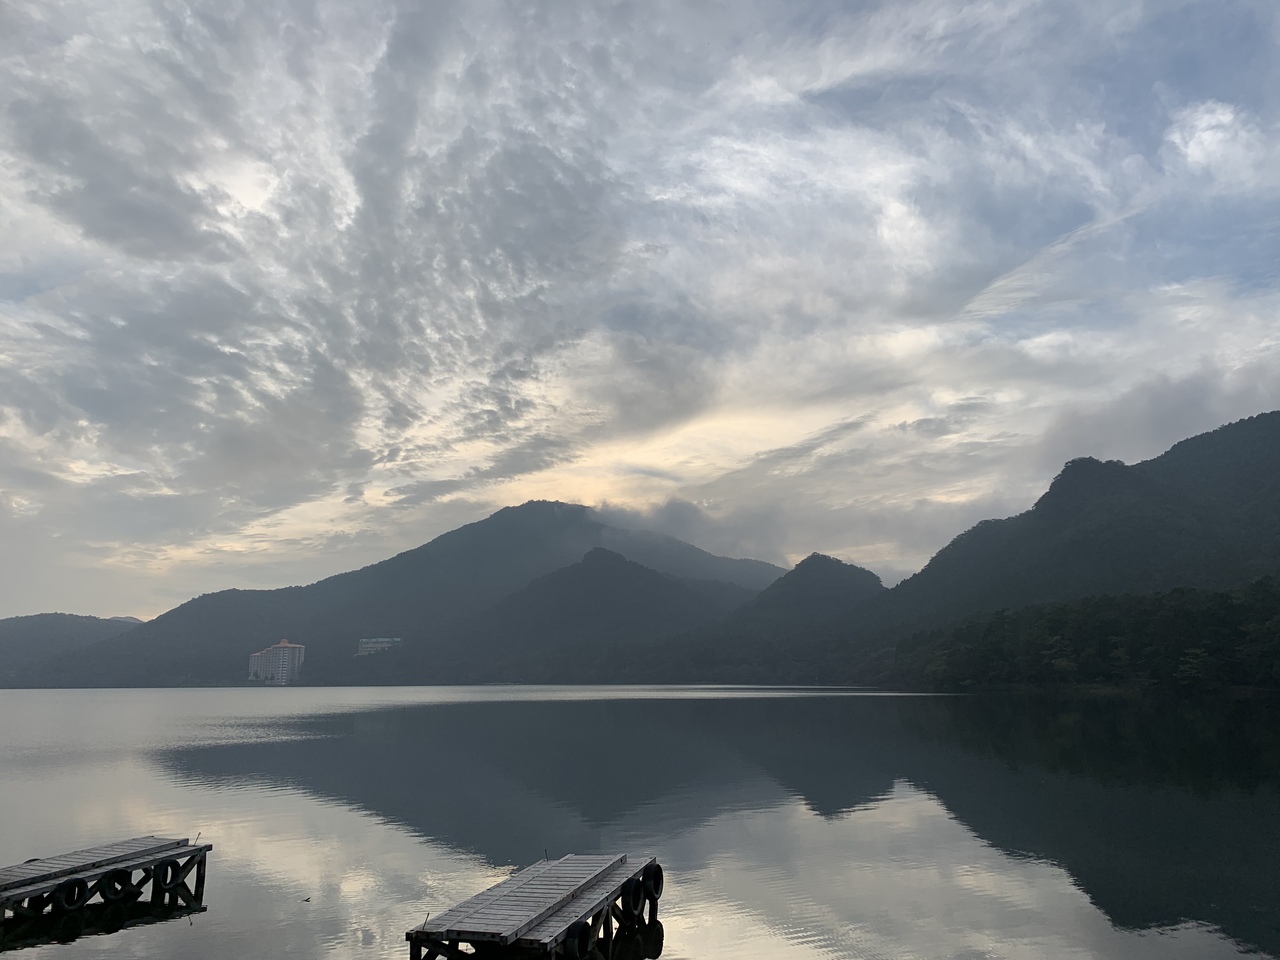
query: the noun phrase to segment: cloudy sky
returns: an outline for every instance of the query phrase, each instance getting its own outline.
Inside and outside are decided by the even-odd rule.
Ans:
[[[510,2],[6,0],[0,7],[0,617],[48,610],[151,616],[201,591],[305,582],[383,558],[506,505],[543,497],[605,506],[613,519],[670,531],[718,552],[790,562],[819,549],[899,579],[972,522],[1025,509],[1070,456],[1148,458],[1184,436],[1280,405],[1280,8],[1273,0],[886,0],[882,2]]]

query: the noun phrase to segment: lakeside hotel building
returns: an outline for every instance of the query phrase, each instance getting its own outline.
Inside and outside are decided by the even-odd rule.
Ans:
[[[305,646],[282,640],[280,642],[250,656],[250,680],[263,680],[270,685],[286,685],[298,679],[305,654]]]

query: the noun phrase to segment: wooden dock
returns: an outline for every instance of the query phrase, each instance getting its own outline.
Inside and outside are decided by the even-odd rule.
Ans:
[[[477,954],[506,958],[559,956],[579,960],[598,954],[604,960],[631,956],[655,958],[661,954],[662,929],[657,917],[657,902],[663,891],[663,871],[653,857],[630,860],[626,855],[602,856],[569,855],[558,860],[541,860],[491,888],[406,932],[412,960],[461,960]]]
[[[180,910],[184,915],[202,911],[207,857],[212,844],[192,845],[190,840],[145,836],[0,868],[0,950],[14,944],[29,945],[48,933],[49,939],[72,939],[84,932],[107,932],[140,922],[152,922]]]

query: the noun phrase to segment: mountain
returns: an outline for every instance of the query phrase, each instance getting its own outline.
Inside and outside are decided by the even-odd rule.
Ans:
[[[717,557],[673,537],[613,527],[602,522],[589,507],[534,500],[448,532],[419,547],[373,565],[305,586],[268,590],[228,590],[200,596],[116,638],[84,649],[73,664],[51,664],[30,683],[147,684],[234,683],[244,681],[248,655],[283,638],[306,644],[309,676],[335,676],[337,663],[349,663],[358,637],[399,636],[409,645],[456,633],[470,620],[539,577],[580,561],[589,550],[602,546],[668,575],[725,581],[731,590],[756,591],[781,575],[782,569],[760,561]]]
[[[737,610],[727,622],[726,629],[758,633],[790,628],[800,623],[824,620],[846,611],[862,602],[886,593],[879,576],[867,569],[818,553],[813,553]]]
[[[689,583],[670,577],[608,549],[592,548],[579,562],[543,576],[506,598],[478,620],[485,631],[509,646],[537,644],[541,639],[592,638],[602,635],[629,641],[683,630],[727,613],[723,606]]]
[[[1237,686],[1280,688],[1280,581],[1266,576],[1237,591],[1210,591],[1184,587],[1162,593],[1095,596],[1065,603],[1037,605],[972,617],[950,627],[920,633],[897,643],[886,680],[896,686],[950,690],[992,685],[1041,686],[1080,684],[1166,687],[1199,690]]]
[[[1133,465],[1084,457],[1069,461],[1031,509],[1012,518],[984,521],[951,541],[920,572],[887,591],[871,572],[816,554],[788,574],[760,561],[720,558],[673,538],[608,526],[586,506],[540,501],[509,508],[378,564],[301,587],[264,591],[231,590],[199,597],[127,632],[78,648],[75,658],[50,661],[41,673],[20,664],[10,669],[11,681],[29,684],[242,683],[249,654],[284,637],[306,645],[309,680],[391,682],[443,677],[445,667],[475,679],[550,677],[568,682],[604,679],[753,682],[859,682],[892,675],[897,642],[978,615],[1105,594],[1149,594],[1180,588],[1227,591],[1280,571],[1280,413],[1272,411],[1181,442],[1159,457]],[[354,641],[365,636],[402,636],[402,652],[353,664]],[[414,667],[387,673],[396,662]]]
[[[830,671],[833,666],[842,671],[845,665],[827,662],[839,659],[839,653],[825,648],[820,639],[829,634],[831,622],[852,613],[888,592],[876,574],[864,568],[815,552],[758,594],[717,621],[683,636],[655,640],[649,653],[620,662],[615,672],[627,680],[638,682],[702,682],[762,683],[775,682],[815,683],[848,681],[847,671],[837,676]]]
[[[683,642],[666,644],[661,657],[633,665],[629,679],[733,682],[856,683],[903,679],[920,682],[926,650],[894,652],[898,643],[971,617],[1109,594],[1154,594],[1179,588],[1228,591],[1280,572],[1280,412],[1272,411],[1181,442],[1156,458],[1133,465],[1087,458],[1070,460],[1031,509],[1008,519],[984,521],[953,539],[919,573],[886,591],[868,585],[841,607],[840,569],[828,559],[800,564],[720,624]],[[967,662],[963,679],[981,684],[984,669]],[[931,647],[946,642],[934,637],[914,641]],[[986,670],[992,682],[1000,671]],[[1164,662],[1157,652],[1146,659]]]
[[[1070,460],[1031,509],[1009,519],[984,521],[952,540],[918,573],[860,607],[840,627],[845,636],[900,636],[978,613],[1076,599],[1096,594],[1149,593],[1180,587],[1223,589],[1241,586],[1261,576],[1280,573],[1280,415],[1279,411],[1259,415],[1180,442],[1160,456],[1134,465],[1084,458]]]
[[[19,673],[44,659],[70,653],[127,631],[135,625],[116,618],[109,619],[60,613],[42,614],[9,618],[0,620],[0,682]]]
[[[720,618],[743,599],[716,582],[685,580],[665,575],[604,548],[592,548],[580,561],[537,579],[452,631],[391,655],[381,655],[357,666],[363,680],[392,675],[404,682],[557,682],[587,678],[608,680],[612,664],[628,660],[651,643]]]

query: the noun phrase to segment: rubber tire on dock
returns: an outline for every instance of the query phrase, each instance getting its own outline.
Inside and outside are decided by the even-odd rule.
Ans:
[[[127,906],[121,902],[115,902],[108,905],[102,914],[99,925],[104,932],[113,933],[123,929],[128,918]]]
[[[89,898],[89,884],[83,878],[74,878],[63,881],[54,889],[52,896],[52,901],[55,909],[64,912],[69,912],[77,910],[82,907]]]
[[[620,893],[620,906],[624,915],[634,922],[642,916],[646,900],[643,882],[636,878],[630,878],[623,884]]]
[[[108,904],[120,902],[127,897],[132,888],[132,871],[122,868],[116,868],[105,874],[99,883],[99,893],[103,901]]]
[[[182,881],[181,869],[178,859],[168,858],[157,863],[154,868],[153,882],[159,890],[166,892],[174,890]]]
[[[61,943],[68,943],[75,940],[85,931],[85,919],[84,914],[78,911],[70,911],[62,914],[55,919],[53,926],[53,933],[55,941]]]
[[[664,874],[663,869],[658,861],[646,865],[642,873],[642,881],[646,897],[652,900],[659,900],[662,896],[664,885]]]
[[[655,921],[646,925],[642,932],[642,941],[645,951],[645,955],[648,960],[658,960],[662,953],[664,944],[664,929],[661,921]]]
[[[590,954],[592,946],[592,928],[590,923],[584,920],[579,920],[569,926],[564,944],[565,955],[572,960],[584,960]]]

